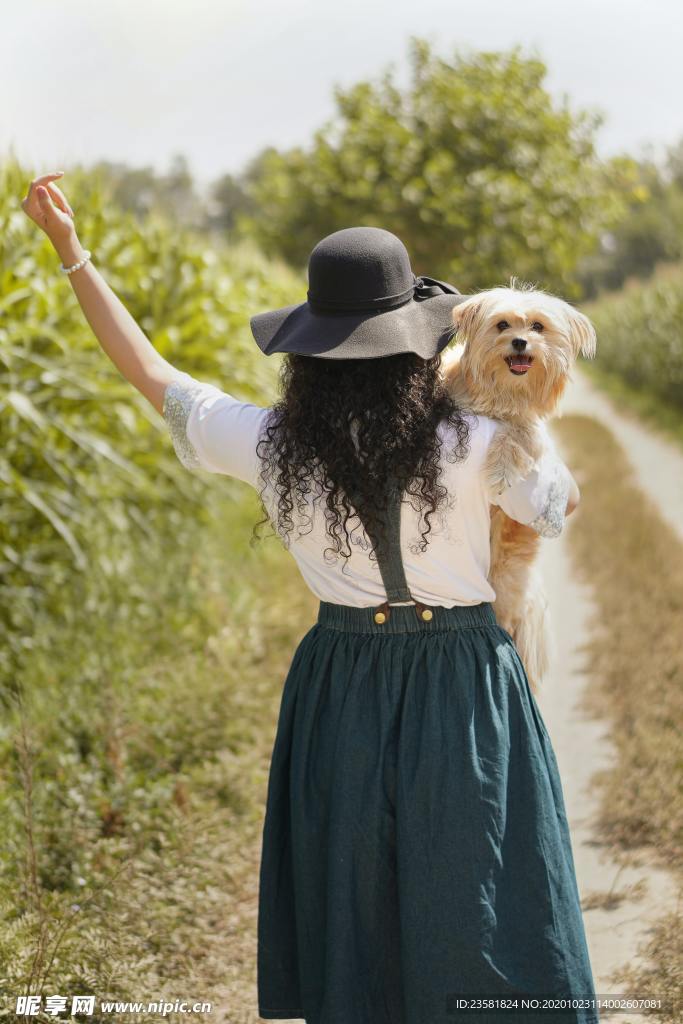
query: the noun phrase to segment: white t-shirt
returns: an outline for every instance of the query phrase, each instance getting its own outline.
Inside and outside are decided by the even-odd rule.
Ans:
[[[463,461],[450,462],[444,457],[440,482],[448,489],[450,508],[442,508],[432,517],[426,552],[415,551],[415,545],[420,539],[420,513],[413,508],[409,495],[403,500],[401,515],[401,549],[408,588],[414,599],[428,605],[469,605],[495,600],[495,592],[487,579],[490,566],[490,500],[500,506],[510,518],[531,526],[544,537],[558,536],[562,531],[571,478],[546,429],[547,451],[529,476],[494,498],[489,495],[482,473],[486,451],[501,422],[481,415],[470,414],[470,452]],[[255,449],[271,409],[240,400],[210,384],[182,373],[167,386],[162,410],[177,457],[187,469],[234,476],[260,491],[260,460]],[[291,534],[283,539],[309,588],[322,601],[368,608],[387,600],[377,561],[369,557],[371,546],[362,527],[351,530],[351,555],[347,563],[341,554],[330,562],[330,544],[319,492],[311,498],[301,537],[295,520]],[[439,427],[446,451],[458,441],[454,429],[446,421]],[[263,496],[275,530],[277,497],[269,486]]]

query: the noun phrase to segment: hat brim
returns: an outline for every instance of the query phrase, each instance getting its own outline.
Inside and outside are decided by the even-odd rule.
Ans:
[[[370,358],[413,352],[425,359],[432,358],[446,346],[453,336],[452,309],[468,297],[461,294],[443,293],[423,299],[411,299],[400,307],[382,311],[340,315],[314,312],[308,301],[255,315],[250,320],[251,330],[258,346],[264,354],[291,353],[338,359]]]

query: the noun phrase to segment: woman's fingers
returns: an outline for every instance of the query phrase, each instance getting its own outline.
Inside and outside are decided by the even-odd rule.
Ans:
[[[53,241],[64,236],[66,230],[73,231],[74,214],[65,196],[55,183],[55,179],[61,177],[64,171],[38,176],[31,182],[26,196],[21,204],[26,214],[40,227],[44,230]]]
[[[22,207],[28,213],[35,212],[39,209],[37,188],[45,185],[62,176],[65,172],[61,171],[60,172],[50,173],[37,177],[30,182],[26,197],[22,202]]]
[[[43,186],[57,178],[62,177],[65,172],[61,171],[43,175],[35,178],[30,183],[26,199],[30,199],[33,191],[39,186]]]
[[[46,174],[38,177],[33,180],[32,184],[37,185],[41,184],[44,185],[48,182],[56,178],[63,176],[64,171],[59,171]]]
[[[73,213],[65,196],[54,182],[63,175],[63,171],[38,176],[31,182],[26,196],[22,201],[21,206],[27,216],[43,230],[58,251],[62,243],[73,235],[75,231]]]
[[[55,208],[47,190],[42,184],[36,187],[36,194],[42,217],[42,224],[47,227],[55,215]]]
[[[47,186],[51,194],[54,196],[58,206],[66,213],[70,216],[74,218],[74,213],[62,191],[54,182],[48,182]]]
[[[62,208],[61,204],[63,200],[68,208],[68,203],[55,195],[51,190],[50,185],[54,175],[50,175],[33,181],[29,193],[22,203],[25,212],[47,235],[56,247],[74,232],[74,222],[71,214]],[[38,183],[42,180],[45,184]]]

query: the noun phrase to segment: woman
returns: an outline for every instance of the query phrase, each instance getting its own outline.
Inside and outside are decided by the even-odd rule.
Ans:
[[[496,623],[489,582],[489,500],[481,469],[498,421],[461,413],[445,391],[438,371],[454,305],[464,298],[450,284],[414,276],[406,249],[396,236],[377,228],[349,228],[322,239],[310,255],[308,301],[251,318],[257,346],[265,353],[285,352],[282,399],[269,409],[246,403],[171,366],[160,356],[101,277],[77,239],[69,204],[50,173],[33,181],[22,207],[52,240],[90,325],[115,365],[165,418],[178,457],[188,469],[233,475],[259,489],[265,511],[320,603],[318,618],[299,644],[285,682],[270,771],[260,873],[258,928],[258,1010],[263,1019],[303,1018],[310,1024],[436,1024],[457,1021],[598,1021],[561,784],[552,745],[511,637]],[[552,448],[530,476],[495,498],[507,514],[552,537],[579,501],[577,485]]]

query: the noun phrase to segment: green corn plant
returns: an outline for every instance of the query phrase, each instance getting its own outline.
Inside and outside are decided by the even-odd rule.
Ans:
[[[226,778],[218,760],[252,742],[265,646],[259,622],[258,556],[248,551],[249,526],[259,515],[253,492],[239,481],[188,472],[176,459],[163,420],[107,359],[94,338],[49,243],[26,218],[19,205],[35,172],[12,158],[0,166],[0,815],[0,1021],[14,1016],[6,993],[85,990],[129,995],[171,987],[183,951],[171,948],[178,927],[190,929],[200,884],[221,892],[227,867],[188,810],[231,828],[250,799],[240,778]],[[104,275],[162,355],[181,369],[247,400],[269,405],[276,393],[279,361],[262,358],[249,334],[249,314],[304,298],[304,279],[244,243],[236,248],[177,227],[155,214],[142,223],[113,206],[106,180],[77,169],[69,174],[69,196],[77,212],[79,235]],[[207,638],[220,636],[220,674]]]
[[[9,688],[22,650],[38,641],[33,629],[39,607],[58,613],[60,594],[73,573],[128,573],[128,564],[113,564],[110,552],[91,543],[93,518],[107,523],[112,534],[162,532],[169,505],[194,501],[196,515],[201,513],[207,481],[192,479],[174,459],[161,418],[118,372],[99,349],[49,243],[19,209],[32,174],[13,160],[0,170],[0,479],[3,489],[0,534],[0,683]],[[69,193],[77,210],[79,234],[109,282],[163,356],[199,378],[211,380],[238,397],[266,404],[274,392],[275,364],[259,355],[248,331],[249,312],[296,300],[303,288],[301,280],[282,266],[270,265],[246,244],[237,251],[221,250],[194,233],[179,230],[156,215],[143,224],[112,208],[105,180],[78,171],[70,175]]]

